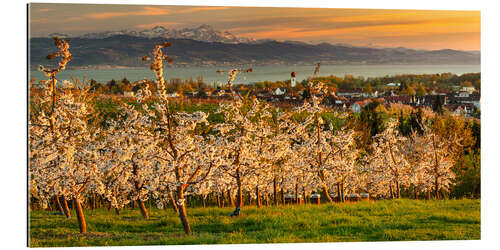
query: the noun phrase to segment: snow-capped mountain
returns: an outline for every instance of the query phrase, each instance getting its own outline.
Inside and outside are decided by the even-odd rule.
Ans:
[[[140,37],[153,38],[163,37],[166,38],[185,39],[189,39],[206,42],[217,42],[234,44],[237,43],[249,43],[256,42],[256,40],[251,38],[237,37],[229,32],[227,31],[218,31],[209,25],[203,25],[194,28],[172,29],[168,29],[161,26],[156,26],[150,29],[138,30],[131,30],[127,29],[116,31],[110,31],[94,33],[88,33],[77,37],[79,38],[96,39],[102,39],[117,35],[124,35]]]
[[[50,38],[54,37],[65,38],[71,37],[67,34],[61,33],[52,33],[46,36]]]

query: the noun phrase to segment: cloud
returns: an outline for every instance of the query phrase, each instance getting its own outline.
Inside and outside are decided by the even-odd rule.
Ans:
[[[182,23],[174,22],[155,22],[157,23],[143,24],[142,24],[134,26],[135,28],[144,29],[149,29],[154,27],[157,26],[169,27],[182,25]]]
[[[43,9],[39,9],[36,11],[41,12],[48,12],[53,10],[54,9],[44,8]]]
[[[142,9],[137,11],[123,11],[105,12],[101,12],[89,13],[82,16],[72,17],[67,19],[66,21],[79,21],[87,19],[107,19],[120,17],[145,16],[155,16],[171,14],[185,14],[198,12],[203,11],[220,10],[224,10],[232,8],[230,7],[219,6],[221,7],[214,6],[216,7],[204,7],[184,8],[174,11],[171,9],[167,11],[167,8],[151,7],[142,7]]]
[[[441,49],[445,48],[463,50],[480,50],[480,32],[459,32],[452,32],[445,34],[441,33],[415,34],[404,34],[382,35],[378,36],[376,35],[370,36],[370,40],[385,47],[396,47],[401,46],[419,49]],[[357,40],[360,44],[367,39],[361,38]],[[442,45],[446,43],[446,47]]]
[[[306,31],[338,30],[361,29],[367,29],[371,28],[376,29],[386,27],[397,27],[427,25],[441,26],[446,25],[448,29],[452,27],[479,25],[480,19],[479,15],[471,16],[438,16],[434,15],[424,16],[420,14],[410,13],[392,13],[394,14],[372,15],[361,15],[339,16],[326,15],[310,16],[290,16],[292,15],[269,17],[254,17],[250,19],[242,19],[237,17],[222,19],[217,23],[232,32],[246,32],[263,30],[278,25],[289,28],[295,28]]]
[[[205,11],[222,10],[226,10],[231,8],[233,7],[225,6],[216,6],[212,7],[206,6],[208,7],[197,7],[182,9],[174,12],[177,14],[181,14],[192,13],[201,11]]]
[[[95,32],[101,30],[114,30],[124,28],[132,28],[145,29],[157,26],[163,26],[171,28],[198,26],[202,24],[208,24],[219,30],[226,30],[238,36],[243,36],[261,39],[270,39],[308,41],[323,41],[352,43],[401,44],[418,44],[419,48],[427,41],[436,45],[441,41],[441,46],[446,47],[450,44],[458,45],[467,39],[469,48],[473,46],[479,47],[481,23],[479,11],[404,10],[357,9],[281,8],[251,7],[204,6],[149,6],[117,5],[46,5],[34,6],[30,22],[32,29],[44,30],[47,23],[52,24],[51,29],[63,32],[80,30],[87,32]],[[48,20],[44,12],[57,11],[61,15],[57,21]],[[71,12],[77,6],[81,14],[75,14]],[[461,32],[469,35],[454,35]],[[455,40],[448,38],[452,36]]]
[[[30,18],[29,20],[30,24],[45,24],[49,23],[49,19],[47,18]]]
[[[91,13],[81,16],[68,18],[66,21],[79,21],[87,19],[107,19],[126,16],[126,17],[137,16],[150,16],[165,15],[169,14],[169,11],[165,9],[161,8],[153,7],[143,7],[142,10],[134,11],[112,12],[103,12]]]
[[[458,40],[453,42],[458,49],[459,40],[464,40],[463,45],[473,47],[473,41],[479,41],[480,33],[480,12],[451,12],[440,13],[429,11],[395,11],[386,13],[344,13],[340,15],[327,14],[311,16],[305,15],[297,15],[293,16],[288,13],[284,13],[280,16],[258,16],[244,20],[237,16],[220,20],[219,24],[238,36],[247,36],[259,39],[269,38],[273,39],[306,41],[317,40],[352,43],[352,42],[371,41],[390,43],[395,46],[391,39],[397,40],[398,44],[414,44],[423,47],[425,40],[437,45],[442,40],[441,47],[453,40],[446,38],[448,34]],[[455,35],[459,33],[466,33],[469,35]],[[387,38],[382,41],[382,36]],[[410,40],[405,42],[404,38]],[[469,45],[465,44],[467,39]]]
[[[361,45],[365,44],[369,41],[384,46],[402,46],[434,49],[446,47],[458,49],[464,48],[471,49],[477,49],[480,43],[480,15],[467,15],[461,16],[457,15],[424,17],[417,15],[403,17],[399,15],[398,17],[389,15],[385,17],[380,15],[364,15],[366,16],[336,17],[318,16],[309,18],[307,23],[305,17],[297,17],[293,18],[285,17],[262,18],[248,23],[238,20],[234,28],[230,28],[229,31],[239,36],[247,36],[259,39],[267,39],[267,38],[284,40],[315,41],[320,41],[340,42]],[[230,19],[223,22],[231,23]]]

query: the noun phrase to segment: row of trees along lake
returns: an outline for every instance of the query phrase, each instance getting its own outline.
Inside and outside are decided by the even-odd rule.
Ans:
[[[443,89],[452,91],[465,86],[473,86],[475,89],[480,90],[481,79],[481,73],[468,73],[460,75],[449,73],[443,73],[441,74],[409,74],[390,76],[367,78],[348,75],[341,77],[332,75],[324,77],[314,77],[302,81],[294,87],[291,87],[291,80],[275,81],[265,81],[248,84],[234,84],[234,90],[244,95],[250,91],[257,91],[265,89],[271,89],[282,88],[292,93],[306,90],[307,86],[310,81],[323,83],[328,87],[330,91],[360,89],[367,93],[372,93],[375,91],[392,90],[396,93],[401,94],[422,96],[432,91]],[[92,79],[88,81],[91,91],[100,94],[123,94],[126,92],[136,92],[144,86],[144,84],[148,84],[150,89],[155,90],[154,80],[138,81],[132,82],[125,78],[119,80],[112,79],[107,82],[98,82]],[[204,81],[202,76],[198,76],[195,81],[193,78],[187,79],[174,78],[170,80],[166,87],[167,93],[179,93],[188,94],[192,92],[198,92],[200,97],[206,96],[206,91],[212,91],[217,88],[224,88],[225,86],[215,86]],[[396,87],[387,87],[391,83],[402,83]],[[37,79],[32,79],[33,84]]]

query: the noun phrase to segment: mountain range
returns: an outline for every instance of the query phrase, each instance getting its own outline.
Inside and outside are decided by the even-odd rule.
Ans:
[[[73,56],[70,66],[75,67],[104,66],[126,66],[137,67],[148,65],[140,59],[151,52],[155,44],[169,41],[173,45],[167,49],[167,53],[173,60],[174,65],[181,66],[206,65],[215,66],[282,64],[308,64],[318,62],[329,64],[480,64],[480,53],[447,49],[441,50],[416,50],[404,48],[383,48],[359,47],[342,44],[333,44],[325,43],[315,44],[293,41],[258,40],[250,38],[240,38],[228,32],[217,31],[207,25],[202,25],[196,28],[169,29],[159,26],[139,31],[133,30],[127,30],[92,33],[71,37],[65,34],[51,34],[46,37],[34,37],[29,40],[30,66],[36,67],[40,64],[45,65],[49,62],[45,59],[47,55],[55,50],[51,36],[57,36],[70,39],[70,50]]]
[[[116,31],[109,31],[92,33],[88,33],[73,37],[75,38],[98,39],[103,39],[118,35],[122,35],[147,38],[159,38],[182,39],[189,39],[206,42],[216,42],[232,44],[243,43],[249,43],[256,42],[256,39],[241,37],[237,37],[229,32],[227,31],[220,31],[216,30],[210,25],[203,24],[198,27],[177,29],[168,29],[162,26],[156,26],[150,29],[136,30],[125,29]],[[68,38],[72,36],[60,33],[53,33],[48,35],[49,38],[56,36],[63,38]]]

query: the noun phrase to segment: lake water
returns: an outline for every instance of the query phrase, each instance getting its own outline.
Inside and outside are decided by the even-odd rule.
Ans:
[[[377,77],[389,75],[404,74],[426,74],[450,72],[459,75],[465,73],[476,73],[481,71],[480,65],[321,65],[319,75],[323,76],[334,75],[342,77],[345,75],[350,75],[368,77]],[[267,80],[271,81],[284,80],[290,79],[291,72],[295,70],[298,83],[308,77],[312,76],[315,66],[272,65],[270,66],[254,66],[252,73],[236,75],[235,83],[250,83]],[[112,79],[120,80],[125,77],[131,81],[140,80],[144,78],[151,79],[155,79],[154,72],[146,68],[115,68],[111,69],[73,70],[67,70],[58,74],[58,80],[71,80],[71,77],[78,77],[81,81],[85,75],[87,79],[94,79],[99,82],[106,82]],[[201,75],[206,83],[220,82],[225,83],[227,80],[227,74],[219,74],[215,72],[219,69],[226,70],[232,69],[229,67],[205,67],[171,68],[167,67],[164,71],[165,76],[167,80],[174,78],[188,79],[191,77],[196,81],[197,76]],[[34,77],[38,80],[46,78],[40,71],[30,71],[30,78]]]

